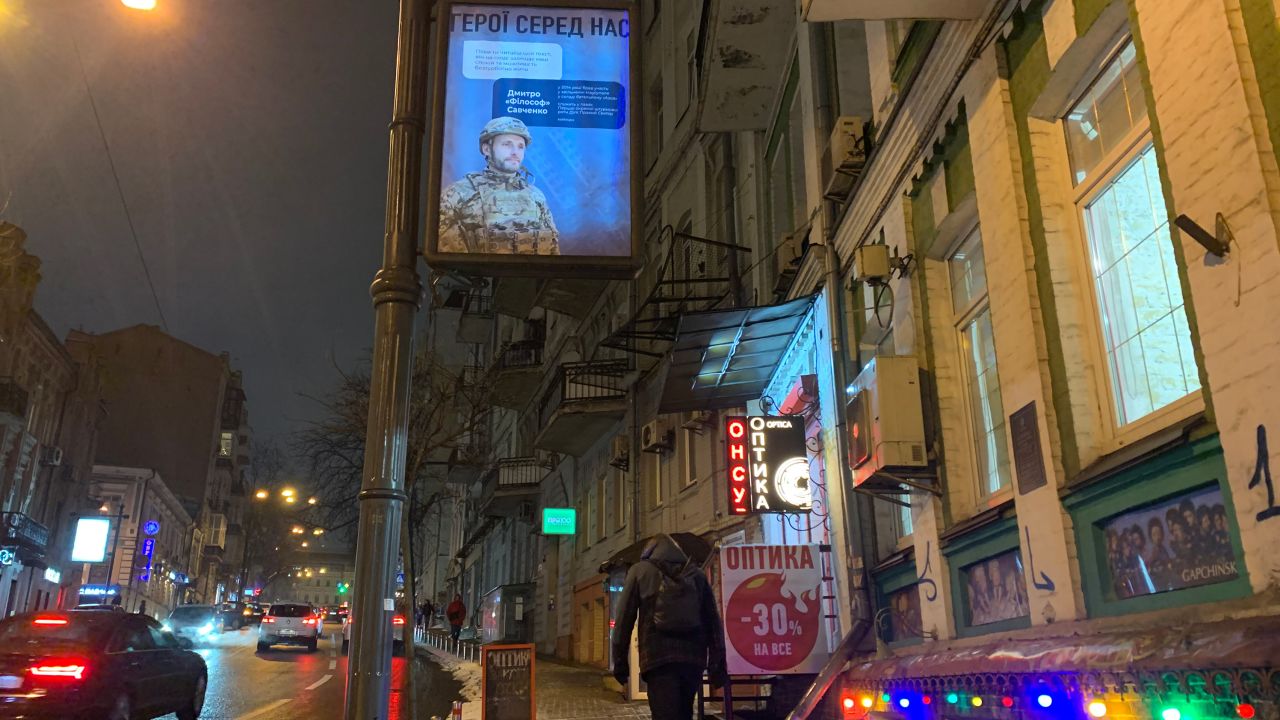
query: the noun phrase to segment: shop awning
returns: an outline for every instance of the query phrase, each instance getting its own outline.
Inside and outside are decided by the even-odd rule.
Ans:
[[[1052,632],[1042,637],[1003,638],[997,641],[960,643],[935,649],[929,644],[902,650],[897,657],[850,663],[846,680],[872,688],[914,684],[931,678],[971,678],[980,685],[983,678],[1006,674],[1025,674],[1134,672],[1156,676],[1165,673],[1208,672],[1238,668],[1271,668],[1280,664],[1280,646],[1274,639],[1280,636],[1280,617],[1270,616],[1161,626],[1084,635]]]
[[[759,399],[784,354],[791,348],[793,339],[816,300],[816,294],[777,305],[719,310],[688,314],[681,317],[658,412],[667,413],[740,407],[749,401]]]

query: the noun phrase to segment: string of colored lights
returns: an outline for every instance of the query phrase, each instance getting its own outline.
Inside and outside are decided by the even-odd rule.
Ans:
[[[1051,712],[1067,717],[1077,717],[1082,712],[1095,719],[1107,718],[1111,710],[1105,700],[1092,696],[1074,698],[1063,692],[1046,688],[1021,695],[1001,694],[997,695],[969,694],[951,690],[939,696],[947,706],[981,708],[990,700],[1006,710],[1022,707],[1032,711]],[[877,694],[867,691],[855,691],[842,693],[841,706],[846,718],[864,717],[871,711],[895,710],[905,715],[914,712],[912,707],[933,705],[934,698],[932,694],[916,692],[881,693]],[[1192,714],[1186,714],[1176,703],[1156,702],[1151,716],[1158,716],[1162,720],[1200,720]],[[1257,714],[1257,708],[1245,698],[1233,706],[1236,716],[1242,720],[1253,720]],[[1065,712],[1059,713],[1059,708],[1064,708]],[[1132,717],[1127,711],[1124,717]]]

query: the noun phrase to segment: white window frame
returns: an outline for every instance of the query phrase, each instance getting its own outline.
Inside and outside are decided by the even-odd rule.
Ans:
[[[613,475],[612,479],[615,496],[613,504],[616,515],[614,528],[617,533],[627,528],[629,510],[629,495],[627,487],[627,477],[628,473],[620,468],[613,468]]]
[[[984,311],[990,311],[990,276],[986,275],[984,246],[984,274],[987,278],[984,290],[963,309],[955,307],[950,265],[956,252],[977,233],[979,245],[982,243],[980,221],[975,217],[946,251],[947,270],[946,275],[948,300],[952,309],[952,325],[956,340],[956,353],[958,373],[965,416],[965,435],[969,456],[969,466],[975,511],[994,506],[1012,497],[1013,480],[1011,467],[1009,485],[994,492],[986,491],[985,479],[980,471],[978,439],[969,373],[970,358],[966,357],[963,348],[963,330]],[[1003,406],[1004,394],[1001,386],[1001,410],[1006,427],[1006,446],[1008,442],[1008,421],[1007,412]],[[999,358],[997,357],[996,378],[999,383]],[[1011,456],[1010,450],[1006,447],[1007,458]]]
[[[597,523],[597,540],[602,541],[607,539],[609,533],[608,522],[608,509],[610,504],[608,500],[608,492],[610,484],[610,473],[601,473],[597,480],[597,495],[596,502],[598,518]]]
[[[682,489],[696,485],[700,478],[698,474],[698,441],[700,437],[697,431],[685,428],[681,428],[681,457],[683,482]]]
[[[1102,402],[1102,420],[1107,439],[1104,453],[1112,451],[1148,436],[1153,432],[1194,416],[1204,410],[1203,387],[1141,418],[1122,426],[1117,419],[1117,400],[1113,388],[1112,371],[1102,327],[1103,318],[1096,285],[1091,268],[1093,259],[1084,211],[1095,198],[1110,187],[1113,182],[1149,144],[1156,153],[1150,122],[1150,106],[1145,114],[1112,150],[1103,155],[1083,182],[1075,185],[1070,164],[1070,152],[1065,125],[1065,114],[1059,125],[1068,160],[1065,170],[1072,188],[1072,208],[1079,238],[1076,271],[1087,291],[1087,303],[1093,318],[1086,331],[1091,339],[1089,351],[1101,373],[1097,380]],[[1101,71],[1108,67],[1132,40],[1126,36],[1112,51],[1093,78],[1070,102],[1067,109],[1074,107],[1094,86]],[[1188,299],[1184,294],[1182,307],[1185,313]],[[1174,242],[1171,233],[1165,240],[1170,243]]]

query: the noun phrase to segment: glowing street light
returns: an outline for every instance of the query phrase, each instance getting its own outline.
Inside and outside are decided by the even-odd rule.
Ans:
[[[284,498],[284,501],[289,504],[292,504],[296,502],[296,497],[292,496],[288,496]]]
[[[287,498],[296,496],[296,492],[294,489],[285,487],[281,491],[281,496]]]
[[[318,536],[323,534],[324,530],[321,528],[316,527],[313,531],[313,535],[314,535]]]
[[[308,504],[311,505],[316,505],[318,501],[316,497],[310,497],[308,500]]]
[[[157,4],[157,0],[121,0],[122,4],[126,7],[131,9],[147,11],[154,10]]]
[[[265,499],[269,497],[269,492],[264,489],[259,489],[255,494],[255,498],[260,499]]]
[[[304,540],[301,544],[301,547],[305,548],[309,546],[309,543],[305,541]]]
[[[326,574],[327,572],[327,568],[320,568],[319,571],[322,574]]]
[[[305,530],[300,526],[295,526],[290,530],[294,534],[304,534]]]

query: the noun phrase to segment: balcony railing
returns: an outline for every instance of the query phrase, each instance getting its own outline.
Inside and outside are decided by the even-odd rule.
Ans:
[[[496,373],[511,370],[517,370],[535,368],[540,368],[543,362],[543,356],[544,342],[540,339],[514,341],[508,344],[502,349],[492,368],[492,372]]]
[[[631,369],[627,360],[600,360],[562,364],[559,370],[557,379],[551,386],[543,399],[540,416],[545,427],[554,412],[562,407],[575,404],[606,400],[625,399],[627,392],[626,377]]]
[[[16,417],[25,417],[28,405],[28,392],[19,385],[11,378],[0,378],[0,412],[6,412]]]
[[[537,456],[505,458],[498,461],[498,475],[497,486],[498,490],[509,489],[520,489],[532,487],[536,488],[547,474],[547,469]]]
[[[37,550],[42,551],[47,547],[49,536],[49,529],[29,516],[19,512],[0,513],[0,535],[6,544],[11,543]]]

